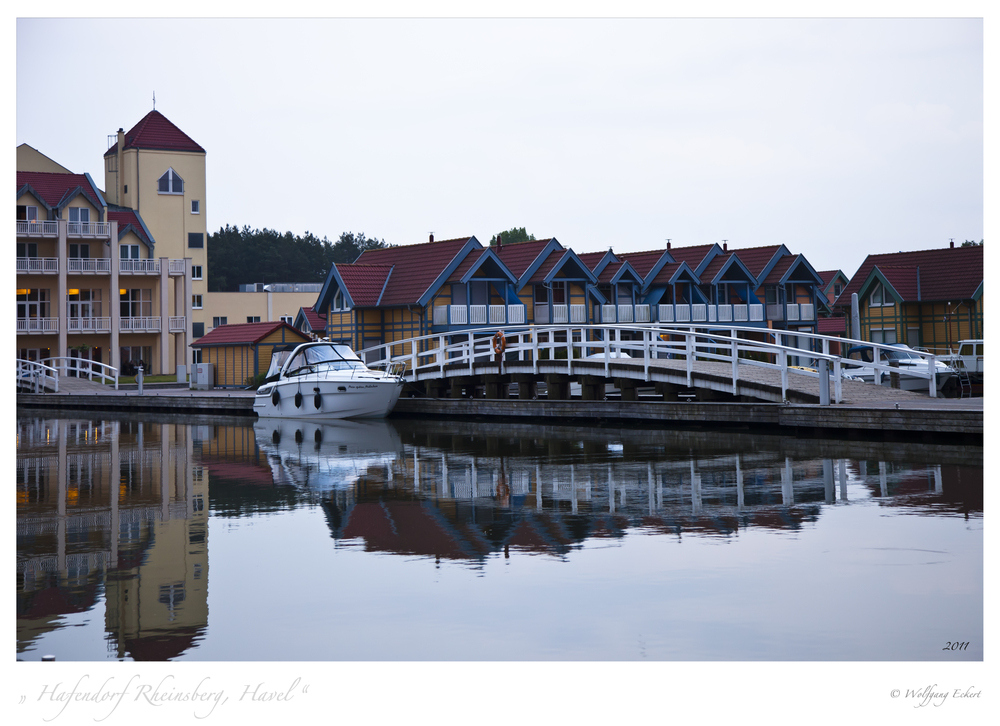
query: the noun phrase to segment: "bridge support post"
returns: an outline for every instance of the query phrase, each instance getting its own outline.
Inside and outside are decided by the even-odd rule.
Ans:
[[[547,389],[547,398],[550,400],[565,400],[569,399],[569,377],[565,375],[553,374],[547,374],[545,378]]]
[[[493,374],[489,374],[485,376],[485,396],[489,399],[505,399],[509,397],[509,376]]]
[[[580,376],[581,390],[581,399],[591,401],[604,399],[605,383],[605,378],[594,376]]]
[[[518,400],[530,400],[537,397],[537,383],[534,377],[528,373],[521,375],[515,375],[514,378],[518,385]]]
[[[637,401],[637,381],[630,379],[616,379],[615,383],[621,392],[621,401]]]

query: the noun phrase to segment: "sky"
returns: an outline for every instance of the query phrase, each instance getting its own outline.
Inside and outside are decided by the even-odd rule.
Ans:
[[[624,252],[727,241],[730,249],[784,243],[792,253],[803,253],[817,270],[841,269],[850,277],[868,254],[932,248],[983,238],[983,19],[881,19],[661,18],[99,19],[21,18],[16,21],[16,143],[26,143],[77,173],[87,171],[103,186],[102,158],[111,133],[134,126],[154,106],[207,150],[208,193],[203,205],[210,232],[229,224],[336,238],[348,230],[399,245],[474,235],[482,242],[510,227],[523,227],[538,238],[554,237],[579,253],[607,249]],[[63,114],[36,100],[72,67],[92,69]]]

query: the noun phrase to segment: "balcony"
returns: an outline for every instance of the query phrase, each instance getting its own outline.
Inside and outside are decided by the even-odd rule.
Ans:
[[[120,332],[153,333],[158,333],[161,329],[161,318],[157,317],[123,317],[119,319],[119,328]]]
[[[168,261],[168,274],[172,276],[181,275],[185,275],[185,260],[181,259],[172,259]]]
[[[810,322],[815,320],[815,306],[812,304],[788,304],[784,305],[767,305],[767,316],[769,320],[777,322]]]
[[[16,331],[19,334],[36,333],[59,333],[59,318],[17,318]]]
[[[17,220],[17,237],[45,237],[54,238],[58,237],[58,220]]]
[[[476,326],[487,325],[523,324],[525,320],[525,305],[450,305],[448,306],[434,306],[433,311],[433,325],[440,326],[449,325],[453,326],[462,325],[471,325]]]
[[[534,323],[543,325],[552,324],[587,324],[587,309],[586,305],[566,305],[564,304],[551,306],[552,313],[551,320],[549,314],[549,307],[543,303],[535,306],[534,313]]]
[[[110,258],[69,258],[67,261],[67,272],[74,274],[109,274],[111,270]]]
[[[160,272],[160,261],[157,259],[119,259],[119,272],[122,274],[137,274],[141,275],[150,274],[154,274],[158,275]]]
[[[16,274],[57,274],[59,271],[59,262],[57,258],[19,257],[16,260]]]
[[[168,320],[168,329],[170,333],[185,333],[187,330],[187,320],[185,316],[171,316]]]
[[[110,318],[106,317],[72,317],[67,319],[67,332],[86,332],[109,333],[111,329]]]
[[[67,236],[72,237],[105,238],[110,237],[111,231],[111,224],[107,222],[69,222],[67,228]]]
[[[660,304],[658,308],[658,320],[663,323],[689,323],[696,322],[741,324],[745,323],[764,322],[764,306],[760,304],[713,305],[703,304]]]

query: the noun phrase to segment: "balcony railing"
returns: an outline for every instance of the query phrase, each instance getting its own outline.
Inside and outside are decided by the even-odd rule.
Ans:
[[[110,237],[111,223],[103,222],[69,222],[67,229],[68,236],[81,237]]]
[[[59,318],[17,318],[16,333],[59,333]]]
[[[769,320],[776,321],[786,321],[790,322],[811,321],[815,320],[815,307],[812,303],[800,304],[793,304],[782,305],[767,305],[767,316]]]
[[[67,269],[69,273],[110,273],[110,258],[69,258],[67,261]]]
[[[58,220],[17,220],[17,235],[31,237],[58,237]]]
[[[170,316],[168,322],[169,332],[174,333],[179,333],[186,332],[187,328],[187,321],[186,316]]]
[[[486,325],[525,324],[525,305],[450,305],[448,306],[434,306],[433,311],[433,325]]]
[[[119,259],[119,272],[125,274],[160,274],[160,261],[157,259]]]
[[[712,305],[702,304],[691,304],[662,304],[658,306],[658,321],[666,323],[687,323],[694,322],[727,323],[760,322],[764,321],[764,306],[759,304]],[[636,306],[637,315],[640,306]],[[637,322],[645,322],[637,318]]]
[[[170,259],[168,263],[168,275],[185,275],[185,260],[181,259]]]
[[[32,273],[58,273],[59,269],[58,258],[22,257],[16,258],[16,272],[19,274],[23,273],[27,274]]]
[[[109,317],[77,317],[67,319],[67,330],[70,332],[100,332],[98,333],[110,332],[111,326]]]
[[[119,330],[122,332],[160,332],[161,328],[161,319],[158,317],[123,317],[119,319]]]

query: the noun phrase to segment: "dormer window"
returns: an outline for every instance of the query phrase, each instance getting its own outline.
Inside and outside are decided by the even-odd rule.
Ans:
[[[158,179],[158,191],[162,194],[183,194],[183,179],[171,168],[170,168]]]

